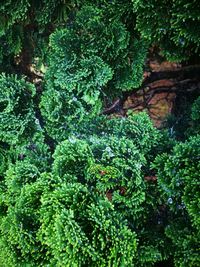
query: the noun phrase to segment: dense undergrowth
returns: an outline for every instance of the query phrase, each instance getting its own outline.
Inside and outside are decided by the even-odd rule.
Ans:
[[[199,205],[200,141],[200,96],[187,109],[187,122],[183,128],[170,126],[159,130],[154,127],[148,115],[144,111],[136,114],[131,112],[125,117],[109,117],[102,114],[102,108],[124,92],[139,88],[143,80],[143,73],[150,46],[160,46],[160,53],[170,59],[181,61],[199,54],[199,31],[193,29],[200,19],[197,1],[162,1],[158,5],[156,1],[80,1],[42,1],[36,4],[32,1],[19,0],[16,5],[12,0],[1,3],[0,50],[1,68],[0,81],[0,266],[5,267],[51,266],[70,267],[100,267],[159,266],[196,267],[200,265],[199,248],[200,228]],[[168,24],[164,24],[163,16],[167,18]],[[166,6],[168,2],[172,5],[166,11]]]

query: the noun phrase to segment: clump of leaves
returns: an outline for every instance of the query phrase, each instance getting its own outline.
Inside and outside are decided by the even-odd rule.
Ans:
[[[163,204],[167,206],[170,212],[170,215],[168,219],[168,224],[166,228],[166,234],[172,241],[175,248],[174,256],[175,266],[198,266],[200,260],[198,251],[199,227],[200,223],[199,218],[199,177],[200,165],[199,161],[200,153],[200,136],[199,135],[192,137],[184,143],[180,143],[175,146],[171,154],[162,154],[157,157],[154,164],[157,170],[159,188],[163,198]]]
[[[0,127],[0,141],[4,142],[11,145],[22,141],[28,137],[33,135],[36,127],[35,120],[36,120],[35,115],[34,109],[33,98],[36,92],[33,84],[26,82],[23,78],[19,79],[16,75],[10,75],[0,74],[0,118],[1,122]]]
[[[99,114],[103,105],[105,100],[110,101],[115,95],[120,95],[122,91],[126,91],[138,87],[142,81],[143,69],[147,48],[147,44],[136,37],[134,39],[130,37],[130,33],[127,29],[120,16],[116,16],[114,6],[112,11],[107,12],[106,8],[89,5],[86,5],[78,11],[71,27],[59,30],[52,34],[50,38],[50,48],[49,65],[45,76],[46,84],[40,105],[42,114],[45,120],[47,131],[54,139],[60,141],[64,140],[72,129],[74,125],[79,124],[85,117],[90,118]]]

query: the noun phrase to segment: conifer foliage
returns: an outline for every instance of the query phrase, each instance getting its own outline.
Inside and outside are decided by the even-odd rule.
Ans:
[[[101,110],[103,99],[111,99],[122,91],[129,90],[140,86],[142,79],[144,62],[146,57],[147,45],[144,41],[131,37],[129,32],[119,15],[115,13],[113,9],[102,8],[98,8],[94,5],[85,6],[77,13],[73,23],[70,27],[56,31],[50,38],[50,46],[49,67],[46,74],[46,89],[42,97],[41,104],[41,110],[46,122],[46,126],[49,133],[54,139],[62,140],[67,137],[62,135],[66,130],[70,130],[71,125],[78,123],[85,117],[95,117]]]
[[[26,138],[34,132],[35,120],[33,104],[33,98],[36,92],[33,84],[27,82],[23,79],[18,79],[16,75],[8,75],[2,74],[0,77],[0,110],[1,108],[0,118],[1,122],[0,127],[0,140],[9,144],[15,144],[18,142],[22,141],[22,138]]]
[[[199,180],[200,164],[199,158],[200,154],[200,136],[198,135],[193,137],[185,143],[180,143],[175,146],[171,155],[163,154],[157,157],[155,163],[158,170],[158,185],[165,201],[168,205],[170,214],[167,226],[165,230],[168,237],[171,238],[175,249],[175,266],[198,266],[200,262],[198,246],[200,235],[200,218],[198,213],[199,209],[199,190],[200,182]]]
[[[46,0],[39,1],[21,0],[3,0],[0,6],[0,186],[0,267],[134,267],[153,267],[157,266],[196,267],[200,265],[199,249],[200,225],[199,213],[200,131],[200,98],[197,98],[189,109],[187,128],[181,133],[182,141],[178,139],[178,128],[158,130],[153,125],[148,115],[144,112],[134,114],[130,112],[125,116],[104,116],[103,109],[111,104],[117,97],[121,100],[128,91],[137,90],[143,82],[143,73],[149,49],[155,47],[169,59],[183,60],[199,55],[199,28],[195,27],[200,18],[198,1],[172,0],[167,1],[119,0],[84,1]]]
[[[158,43],[162,50],[162,53],[170,59],[175,60],[181,61],[187,59],[194,53],[199,54],[200,33],[198,26],[200,22],[200,15],[199,11],[200,5],[198,0],[194,0],[190,1],[182,0],[175,1],[173,0],[157,1],[153,0],[147,1],[140,0],[138,1],[132,0],[134,9],[136,11],[137,17],[136,28],[141,32],[142,36],[154,42],[155,44]]]

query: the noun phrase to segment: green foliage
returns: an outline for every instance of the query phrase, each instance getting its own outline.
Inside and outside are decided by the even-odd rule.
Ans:
[[[7,168],[8,164],[7,151],[3,146],[4,145],[0,145],[0,177],[4,174]]]
[[[52,194],[47,193],[43,196],[42,201],[41,217],[42,225],[40,232],[40,237],[52,252],[51,265],[54,266],[126,266],[130,265],[136,249],[136,237],[134,233],[128,229],[121,217],[114,211],[111,203],[107,200],[95,197],[95,192],[89,191],[86,186],[79,183],[64,182],[56,188]]]
[[[189,58],[192,53],[199,53],[200,33],[198,26],[200,19],[199,7],[200,8],[198,0],[194,0],[189,2],[185,0],[181,0],[175,1],[172,0],[168,1],[157,1],[153,0],[147,1],[140,0],[134,1],[132,0],[133,4],[134,11],[136,12],[136,27],[140,32],[143,37],[147,39],[161,47],[162,52],[168,59],[172,60],[181,61]]]
[[[87,142],[80,140],[78,143],[77,140],[73,138],[69,138],[69,140],[65,140],[65,141],[58,145],[53,156],[54,158],[53,170],[56,174],[57,175],[61,177],[66,174],[76,175],[77,176],[83,176],[84,172],[92,157],[92,153],[90,148],[87,143]]]
[[[41,131],[37,131],[33,137],[29,138],[25,141],[19,145],[13,146],[11,147],[9,152],[12,162],[15,162],[19,160],[33,164],[42,172],[42,171],[46,171],[50,169],[51,158],[50,149],[48,145],[45,142],[43,134]]]
[[[91,128],[84,124],[86,128],[80,129],[79,137],[71,136],[66,141],[62,142],[58,145],[54,154],[55,160],[53,164],[54,175],[58,175],[67,179],[68,183],[73,183],[84,185],[90,193],[94,194],[93,200],[102,199],[111,203],[113,208],[121,219],[127,221],[127,225],[132,231],[137,232],[137,237],[140,243],[137,253],[134,258],[135,265],[140,266],[152,266],[153,263],[166,258],[169,256],[169,252],[164,251],[164,245],[168,242],[162,234],[163,225],[158,225],[157,219],[157,203],[152,195],[156,193],[155,185],[152,185],[151,190],[148,191],[149,184],[145,183],[143,169],[147,168],[147,163],[146,159],[153,149],[159,145],[160,136],[158,132],[152,125],[148,117],[145,113],[131,115],[125,119],[108,119],[101,117],[90,123]],[[73,158],[73,163],[71,168],[68,167]],[[152,232],[149,232],[149,225],[151,225]],[[153,235],[153,231],[157,231],[157,235]],[[83,151],[87,151],[87,154]],[[152,215],[152,209],[154,210]]]
[[[15,144],[21,141],[29,135],[30,135],[34,132],[35,124],[35,118],[33,106],[33,98],[35,94],[35,88],[32,84],[27,82],[23,79],[20,79],[13,75],[8,75],[2,74],[0,77],[0,118],[1,122],[0,127],[0,141],[5,142],[9,144]]]
[[[109,120],[103,116],[84,123],[76,132],[76,136],[71,133],[66,140],[58,144],[53,155],[54,160],[51,169],[48,148],[40,145],[44,142],[41,132],[36,134],[34,138],[36,146],[27,153],[27,145],[17,146],[16,155],[23,151],[28,157],[20,158],[15,158],[10,150],[10,162],[7,167],[6,176],[4,169],[0,188],[1,192],[0,205],[0,229],[1,233],[0,244],[0,257],[3,266],[123,266],[154,266],[155,263],[172,258],[177,266],[198,266],[198,255],[196,249],[199,231],[198,201],[199,143],[199,136],[195,137],[186,143],[178,144],[171,152],[171,145],[165,145],[169,137],[158,132],[154,127],[145,113],[131,114],[126,118],[115,118]],[[145,180],[145,175],[151,175],[152,170],[157,170],[158,182]],[[168,152],[158,156],[154,164],[149,167],[156,153]],[[40,173],[47,170],[51,173]]]
[[[191,229],[191,228],[188,221],[182,218],[180,219],[175,219],[174,217],[173,222],[169,223],[171,224],[166,228],[166,235],[172,240],[174,249],[174,262],[175,266],[180,267],[184,267],[188,266],[195,267],[199,266],[200,261],[199,254],[199,233],[195,229]]]
[[[138,87],[142,83],[143,67],[146,55],[147,47],[145,42],[136,38],[130,38],[130,34],[122,22],[120,17],[115,16],[104,8],[98,8],[94,6],[84,6],[77,14],[72,26],[57,31],[51,36],[50,41],[51,53],[49,59],[49,66],[46,75],[46,90],[43,94],[40,106],[41,110],[46,122],[46,127],[49,134],[54,138],[60,141],[66,138],[66,133],[72,125],[81,122],[85,116],[90,117],[96,116],[101,111],[102,101],[105,97],[109,99],[115,95],[119,95],[121,91],[129,90]]]
[[[197,123],[200,119],[200,97],[198,97],[198,98],[193,104],[191,118],[194,120],[192,121],[197,121]]]
[[[17,55],[20,59],[24,52],[28,55],[30,61],[26,63],[30,64],[38,52],[40,57],[43,56],[43,48],[40,44],[42,38],[47,47],[48,43],[48,36],[52,31],[53,25],[59,25],[67,20],[71,9],[75,7],[78,1],[50,0],[35,1],[27,0],[19,0],[15,1],[11,0],[2,0],[0,8],[0,42],[1,46],[0,53],[0,62],[4,62],[4,70],[11,70],[15,65],[15,58]]]
[[[200,133],[200,97],[196,98],[195,94],[194,97],[193,102],[191,98],[187,97],[184,96],[181,100],[178,107],[178,111],[176,115],[170,115],[167,119],[166,127],[169,128],[169,134],[175,139],[183,141],[188,139],[189,137]]]
[[[100,115],[104,107],[110,105],[116,97],[125,97],[124,92],[138,88],[142,85],[145,61],[149,46],[160,47],[163,55],[170,59],[181,61],[199,53],[200,34],[196,25],[199,21],[199,3],[195,0],[187,4],[185,0],[160,2],[139,0],[85,1],[45,0],[40,1],[20,0],[3,0],[0,6],[0,71],[13,74],[0,74],[0,267],[19,267],[64,267],[108,267],[153,267],[168,261],[178,267],[196,267],[200,265],[199,249],[200,223],[199,215],[200,127],[200,98],[196,99],[191,108],[191,117],[189,113],[191,100],[183,100],[180,116],[172,121],[170,129],[160,131],[155,128],[146,113],[130,114],[122,118],[117,118]],[[36,82],[36,86],[12,73],[29,75],[27,80]],[[45,76],[41,84],[42,74],[36,70],[42,66]],[[185,125],[179,130],[180,123],[185,120]],[[176,141],[182,138],[186,142]]]
[[[0,127],[0,133],[1,151],[0,155],[1,160],[0,164],[1,168],[1,176],[5,172],[11,162],[15,162],[18,160],[22,160],[33,164],[42,170],[46,170],[48,167],[48,163],[50,159],[49,148],[44,142],[43,130],[42,129],[39,120],[35,118],[34,101],[34,97],[36,93],[34,85],[25,81],[25,79],[19,78],[15,75],[8,75],[2,74],[0,77],[0,118],[1,122]]]
[[[200,153],[200,136],[198,135],[193,137],[188,141],[184,143],[180,143],[175,146],[171,155],[163,154],[156,158],[155,165],[158,171],[158,184],[163,198],[164,204],[168,206],[169,211],[171,214],[168,220],[168,225],[166,228],[166,233],[169,238],[171,238],[175,248],[175,262],[176,266],[198,266],[200,261],[198,248],[200,224],[199,215],[199,177],[200,165],[199,161]]]
[[[200,97],[198,97],[194,102],[192,106],[191,115],[192,122],[192,126],[190,131],[190,135],[192,131],[192,134],[196,134],[200,133]]]
[[[148,262],[151,264],[166,257],[163,252],[164,240],[162,245],[156,242],[161,240],[163,235],[160,229],[156,237],[144,236],[147,231],[147,218],[151,213],[150,204],[156,211],[156,206],[146,193],[147,186],[144,180],[143,168],[146,163],[146,155],[156,146],[159,139],[158,131],[153,128],[147,115],[143,114],[131,115],[126,119],[109,120],[100,118],[110,127],[105,128],[107,133],[96,135],[97,131],[94,127],[94,134],[90,133],[90,137],[84,133],[84,129],[80,132],[81,138],[71,136],[57,146],[53,158],[52,174],[40,173],[43,169],[31,154],[9,166],[5,178],[1,183],[0,220],[0,227],[1,233],[0,246],[5,248],[0,255],[4,265],[17,266],[63,266],[145,266]],[[153,255],[151,260],[147,255],[141,259],[141,255],[149,254]],[[140,146],[139,135],[144,134]]]
[[[33,2],[29,0],[20,0],[16,1],[10,0],[3,0],[1,4],[0,10],[1,14],[1,34],[5,33],[7,29],[16,24],[24,24],[26,25],[31,22],[31,18],[32,18],[41,25],[45,25],[56,21],[60,22],[67,19],[67,9],[68,11],[79,1],[68,1],[68,3],[62,0],[57,1],[53,0],[44,0],[37,2]],[[32,15],[30,12],[32,9]]]
[[[1,262],[3,259],[3,266],[27,266],[26,264],[33,266],[42,266],[42,260],[44,252],[36,236],[38,225],[38,208],[40,204],[40,197],[42,190],[41,185],[34,183],[39,176],[39,171],[35,166],[27,163],[18,162],[16,165],[10,167],[7,173],[5,180],[4,193],[2,191],[1,204],[0,202],[1,209],[5,212],[1,212],[0,227],[1,231],[0,246],[0,254]],[[46,186],[44,183],[42,187]]]
[[[172,1],[174,0],[158,2],[153,0],[147,2],[142,0],[136,1],[127,0],[123,1],[117,0],[107,1],[103,0],[99,1],[83,0],[85,1],[73,0],[68,1],[60,0],[44,0],[40,1],[22,0],[15,1],[11,0],[3,0],[0,9],[0,59],[3,64],[2,70],[7,70],[12,71],[16,69],[16,56],[22,64],[24,55],[28,54],[29,60],[24,64],[31,64],[35,58],[44,60],[46,55],[49,35],[58,28],[65,28],[69,29],[79,27],[82,31],[76,31],[80,38],[85,34],[85,50],[95,49],[99,56],[114,69],[113,82],[109,84],[114,94],[116,89],[127,90],[140,86],[142,79],[142,71],[147,50],[149,45],[155,45],[161,48],[162,52],[168,59],[181,61],[187,59],[193,54],[199,54],[199,47],[200,33],[197,26],[199,22],[200,18],[198,10],[200,5],[197,0],[190,1],[189,4],[186,0]],[[78,14],[79,20],[75,15]]]

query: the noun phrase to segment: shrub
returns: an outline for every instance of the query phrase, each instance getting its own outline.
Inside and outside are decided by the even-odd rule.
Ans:
[[[16,1],[10,0],[2,0],[0,8],[0,15],[1,19],[0,24],[0,63],[1,61],[0,71],[7,71],[12,72],[16,70],[30,75],[30,66],[34,61],[43,64],[45,60],[46,56],[49,34],[53,31],[53,27],[60,25],[67,20],[71,10],[75,7],[78,1],[70,1],[66,2],[61,0],[46,0],[35,2],[37,1],[23,0]]]
[[[175,146],[171,155],[163,154],[157,157],[155,163],[158,173],[158,183],[163,199],[163,203],[169,211],[168,220],[168,224],[166,227],[166,235],[171,238],[174,245],[174,250],[175,266],[198,266],[200,258],[198,254],[199,224],[200,226],[199,215],[199,208],[198,204],[199,200],[199,176],[200,166],[199,162],[200,148],[200,136],[198,135],[183,143],[180,143]]]
[[[110,204],[118,217],[127,222],[128,229],[137,234],[137,238],[139,242],[137,252],[132,260],[136,266],[151,266],[156,262],[168,258],[170,253],[169,251],[164,249],[165,244],[171,243],[167,239],[163,234],[163,225],[158,223],[157,219],[159,212],[159,200],[155,200],[155,194],[159,199],[159,194],[156,190],[156,184],[150,185],[144,181],[144,169],[149,170],[148,163],[145,159],[158,144],[160,137],[157,130],[153,127],[148,117],[144,112],[140,114],[132,115],[124,119],[113,119],[109,120],[101,118],[94,121],[90,125],[93,130],[94,134],[87,132],[87,125],[80,129],[79,137],[70,136],[68,140],[62,142],[58,145],[54,154],[55,160],[53,164],[54,175],[58,175],[66,178],[70,186],[75,184],[84,186],[93,196],[94,200],[99,201],[98,206],[102,205],[100,199]],[[152,235],[154,230],[157,234]],[[72,167],[68,165],[73,162]],[[149,231],[150,226],[153,232]],[[102,124],[97,123],[101,120]],[[87,229],[92,228],[89,225]],[[88,151],[87,154],[83,151]],[[61,250],[58,254],[60,256]]]
[[[10,167],[5,178],[5,183],[2,189],[0,205],[1,209],[0,220],[0,229],[1,233],[0,244],[0,257],[2,266],[25,266],[28,264],[32,266],[43,266],[45,252],[37,238],[37,232],[39,225],[38,209],[40,206],[40,197],[44,187],[46,187],[46,184],[41,185],[36,182],[40,175],[38,169],[33,165],[27,163],[19,162],[17,164]]]
[[[149,39],[153,43],[157,44],[161,49],[161,51],[168,59],[176,61],[182,61],[190,57],[191,55],[196,53],[199,54],[199,48],[200,32],[196,30],[196,26],[199,22],[200,19],[198,10],[199,6],[199,2],[195,0],[188,2],[184,0],[174,1],[166,1],[158,2],[154,0],[148,1],[138,0],[140,1],[132,1],[134,10],[136,13],[136,27],[140,32],[143,37]]]
[[[169,59],[181,61],[199,54],[199,31],[195,24],[199,21],[198,4],[195,0],[187,4],[185,0],[156,2],[152,0],[148,1],[113,0],[109,1],[50,0],[36,1],[22,0],[14,1],[2,1],[0,8],[0,70],[11,74],[0,74],[0,267],[55,266],[78,267],[97,266],[124,267],[129,266],[148,267],[174,263],[176,267],[200,266],[199,249],[199,159],[200,155],[199,118],[199,98],[193,103],[191,119],[187,109],[192,100],[180,101],[186,104],[178,112],[184,119],[174,118],[171,129],[160,131],[154,128],[146,113],[130,114],[123,118],[101,116],[103,107],[110,105],[116,97],[123,102],[127,90],[134,90],[140,87],[143,81],[143,73],[148,47],[160,52]],[[29,81],[34,81],[35,85],[12,73],[27,74]],[[40,62],[44,68],[37,73]],[[188,138],[185,142],[177,142],[178,138],[184,140]],[[184,127],[179,127],[184,120]],[[47,50],[49,55],[46,61]]]
[[[111,203],[104,198],[97,197],[95,191],[91,191],[85,186],[79,183],[74,183],[69,180],[67,183],[63,182],[56,188],[52,194],[47,193],[42,197],[41,219],[42,225],[39,233],[41,241],[46,244],[53,255],[49,262],[55,266],[119,266],[123,265],[127,266],[131,264],[136,248],[136,236],[134,232],[130,231],[126,225],[126,223],[120,215],[115,212]]]
[[[26,82],[23,78],[21,80],[14,75],[9,75],[1,74],[0,77],[0,118],[1,122],[0,127],[0,141],[4,142],[10,145],[18,143],[22,141],[33,134],[36,126],[35,121],[34,107],[33,102],[33,98],[35,94],[35,90],[34,86],[30,83]]]
[[[97,130],[93,129],[95,134],[86,135],[83,128],[79,138],[71,136],[57,146],[53,156],[54,160],[51,173],[40,173],[44,170],[30,153],[29,159],[17,160],[14,164],[10,165],[1,184],[1,194],[0,209],[1,213],[0,226],[1,233],[0,246],[5,248],[0,255],[4,265],[16,266],[29,264],[33,266],[130,266],[152,266],[154,262],[167,258],[169,253],[163,250],[166,242],[162,232],[163,226],[152,225],[151,229],[156,229],[157,234],[153,236],[149,230],[149,223],[157,217],[157,204],[148,191],[148,185],[145,181],[143,169],[147,165],[146,156],[156,146],[159,135],[157,130],[153,128],[147,115],[142,113],[122,119],[108,121],[104,119],[104,123],[110,126],[104,129],[107,133],[96,135]],[[141,139],[141,146],[139,142],[139,134]],[[120,123],[124,124],[123,127],[119,127]],[[147,140],[146,136],[153,137]],[[155,185],[151,184],[155,191]]]
[[[126,91],[137,87],[141,84],[143,77],[143,67],[146,55],[147,48],[147,44],[143,41],[137,38],[130,38],[130,34],[122,20],[122,18],[114,13],[115,9],[100,8],[92,5],[87,5],[78,11],[71,27],[59,30],[52,34],[50,38],[50,49],[49,66],[46,75],[46,89],[42,97],[40,105],[42,114],[45,119],[47,132],[55,139],[61,141],[67,138],[67,134],[75,124],[79,124],[85,117],[93,117],[100,113],[102,105],[102,101],[106,99],[110,101],[114,96],[121,94],[121,91]]]

